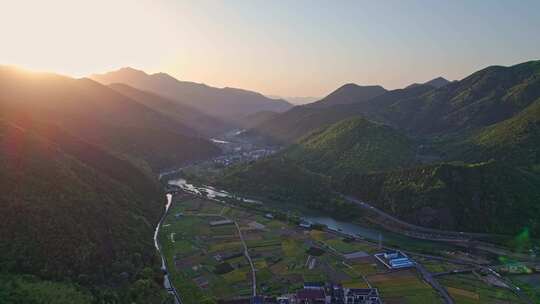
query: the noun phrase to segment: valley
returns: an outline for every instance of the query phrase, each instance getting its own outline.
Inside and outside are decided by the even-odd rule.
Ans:
[[[377,288],[385,303],[455,303],[470,303],[515,303],[520,295],[526,303],[532,303],[513,285],[507,285],[506,280],[497,282],[499,274],[491,274],[492,269],[499,269],[498,262],[488,255],[473,253],[452,242],[434,242],[410,238],[371,226],[367,228],[326,217],[312,216],[271,205],[256,203],[211,188],[194,186],[181,179],[173,179],[168,181],[173,193],[173,206],[165,222],[160,238],[164,244],[170,274],[175,282],[190,294],[184,297],[184,303],[195,303],[203,295],[193,290],[199,290],[206,295],[204,303],[213,303],[218,300],[250,298],[251,288],[258,287],[258,295],[281,298],[292,298],[305,282],[341,282],[345,288]],[[404,270],[389,272],[372,255],[385,250],[401,250],[414,259],[419,270]],[[241,233],[246,240],[247,251],[253,260],[257,279],[255,286],[249,278],[249,264],[242,252],[240,238]],[[439,297],[438,292],[451,294],[446,301]],[[301,227],[304,222],[312,223],[312,227]],[[240,235],[235,232],[234,225],[238,225]],[[224,273],[217,271],[228,266]],[[310,254],[315,248],[321,251]],[[461,282],[472,281],[465,286]],[[501,289],[497,284],[508,286]],[[297,245],[289,244],[292,240]]]
[[[161,176],[167,183],[167,189],[173,193],[173,203],[160,237],[165,247],[169,275],[173,277],[173,283],[188,291],[183,303],[198,303],[194,299],[206,299],[201,303],[227,303],[253,297],[252,289],[257,288],[256,294],[271,299],[287,299],[292,303],[305,282],[341,282],[345,288],[377,288],[383,303],[534,303],[507,270],[507,261],[533,270],[540,261],[533,255],[516,252],[504,245],[509,236],[495,234],[442,230],[417,226],[404,221],[354,197],[341,195],[341,199],[358,207],[359,217],[339,219],[303,206],[270,198],[265,194],[246,196],[204,185],[232,168],[274,157],[284,149],[277,147],[264,147],[268,154],[254,158],[241,158],[262,148],[243,137],[237,138],[242,132],[235,131],[212,141],[220,145],[224,154],[212,160],[196,163]],[[401,270],[395,273],[386,271],[384,266],[373,257],[376,252],[403,251],[416,262],[415,270]],[[287,252],[288,244],[283,243],[291,239],[296,240],[302,244],[291,257]],[[313,256],[308,253],[313,247],[325,251],[321,256]],[[242,249],[241,235],[246,239],[247,252]],[[359,255],[364,258],[348,260],[349,255]],[[222,222],[224,226],[213,227],[212,222]],[[340,197],[339,193],[331,191],[330,196]],[[223,159],[237,159],[224,164]],[[249,279],[253,271],[256,279]],[[278,272],[284,266],[287,272]]]
[[[540,38],[540,1],[469,0],[347,1],[301,0],[246,1],[186,0],[92,0],[22,0],[3,3],[0,12],[0,244],[0,304],[540,304]]]
[[[439,78],[389,91],[379,85],[344,84],[317,102],[298,106],[251,91],[182,81],[162,72],[152,74],[129,68],[79,79],[51,73],[34,72],[0,65],[0,303],[93,303],[220,304],[261,303],[283,304],[532,303],[539,302],[540,203],[540,66],[537,60],[509,66],[489,66],[455,82]]]

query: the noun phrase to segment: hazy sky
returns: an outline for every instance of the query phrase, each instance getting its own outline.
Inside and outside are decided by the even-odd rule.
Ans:
[[[78,76],[129,66],[152,72],[163,71],[183,80],[202,82],[219,87],[230,86],[255,90],[267,94],[287,96],[323,96],[344,83],[380,84],[388,88],[395,88],[441,76],[451,79],[459,79],[478,69],[494,64],[507,65],[540,58],[540,1],[477,1],[471,0],[455,1],[316,1],[312,0],[268,1],[195,1],[78,0],[0,0],[0,64],[8,64]]]

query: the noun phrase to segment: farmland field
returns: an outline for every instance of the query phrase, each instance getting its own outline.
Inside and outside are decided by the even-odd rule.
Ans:
[[[166,257],[169,273],[174,284],[181,294],[185,303],[215,303],[219,299],[228,299],[251,296],[252,292],[252,270],[245,254],[237,225],[244,240],[255,269],[257,294],[280,295],[294,292],[301,288],[304,282],[313,281],[341,283],[346,288],[360,288],[377,287],[384,303],[443,303],[434,289],[424,281],[414,268],[397,271],[390,271],[374,258],[373,254],[382,251],[375,245],[366,241],[349,239],[327,231],[302,229],[294,222],[265,217],[263,213],[191,195],[181,194],[174,197],[172,206],[160,232],[160,240]],[[441,278],[441,280],[457,303],[511,303],[513,294],[505,290],[496,290],[474,277],[465,275]],[[421,261],[433,273],[454,269],[455,265],[426,260]]]
[[[510,291],[506,289],[493,287],[482,281],[474,275],[470,274],[458,274],[460,275],[447,276],[440,278],[440,283],[446,286],[450,294],[458,304],[481,303],[496,303],[500,304],[507,303],[520,303],[519,299]]]

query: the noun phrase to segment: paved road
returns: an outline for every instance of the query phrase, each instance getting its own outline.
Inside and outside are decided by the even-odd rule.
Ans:
[[[434,273],[432,275],[433,277],[450,275],[466,273],[470,273],[477,269],[475,268],[468,268],[466,269],[457,269],[449,271],[444,272],[440,272]]]
[[[435,241],[452,242],[458,244],[462,244],[469,248],[473,248],[498,255],[510,257],[514,259],[538,262],[538,258],[532,258],[525,254],[519,254],[503,248],[498,247],[490,243],[473,240],[470,239],[479,238],[485,238],[502,236],[503,235],[480,233],[475,233],[451,231],[434,229],[419,226],[405,222],[373,206],[354,197],[339,194],[344,198],[350,202],[354,203],[358,206],[375,213],[382,217],[406,228],[394,232],[413,237],[428,240]],[[407,228],[412,230],[406,230]]]
[[[169,279],[167,265],[166,260],[161,250],[161,245],[159,242],[159,230],[163,222],[167,215],[169,209],[172,203],[172,194],[167,194],[167,203],[164,211],[156,227],[154,234],[154,243],[155,247],[161,258],[162,262],[162,270],[166,273],[164,277],[164,287],[169,294],[173,295],[175,300],[175,304],[183,304],[182,299],[180,294],[172,284]]]
[[[420,232],[426,234],[426,238],[434,240],[446,239],[455,240],[467,240],[470,238],[487,237],[494,236],[493,234],[473,233],[453,231],[441,230],[428,228],[415,225],[401,220],[371,205],[354,197],[340,194],[342,197],[364,209],[368,210],[375,213],[384,218],[411,229],[416,233]]]
[[[434,279],[431,273],[425,269],[425,268],[422,264],[418,263],[416,263],[416,267],[417,269],[424,279],[427,282],[441,295],[443,299],[446,304],[454,304],[453,300],[448,293],[446,289],[441,285],[439,283],[436,279]]]

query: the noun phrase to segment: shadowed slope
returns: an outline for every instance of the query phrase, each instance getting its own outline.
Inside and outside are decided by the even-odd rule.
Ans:
[[[185,105],[189,106],[216,117],[227,118],[233,116],[249,114],[265,110],[282,112],[288,109],[292,106],[287,102],[281,99],[271,99],[255,92],[233,88],[216,88],[197,83],[185,81],[180,81],[167,74],[163,73],[150,74],[130,68],[124,68],[119,70],[99,75],[93,75],[90,77],[104,84],[123,83],[139,89],[152,92],[168,98]]]

